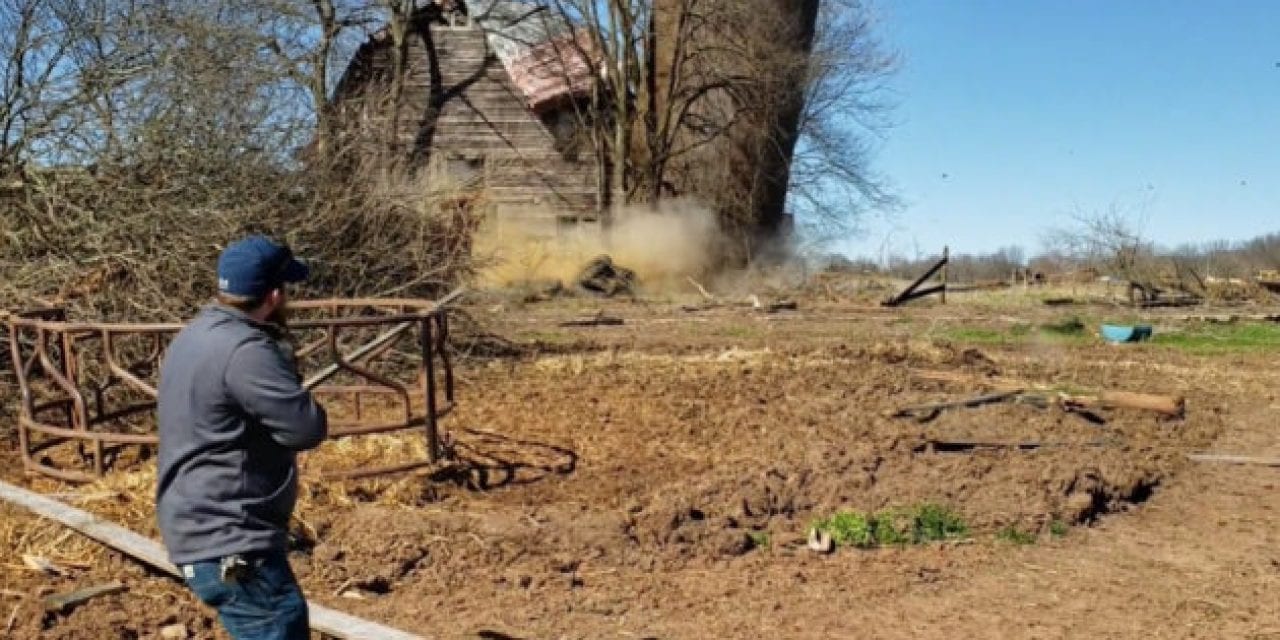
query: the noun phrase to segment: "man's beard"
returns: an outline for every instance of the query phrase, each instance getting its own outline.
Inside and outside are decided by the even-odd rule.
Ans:
[[[288,322],[290,314],[287,303],[277,306],[266,319],[267,322],[277,325],[281,330],[288,330]]]

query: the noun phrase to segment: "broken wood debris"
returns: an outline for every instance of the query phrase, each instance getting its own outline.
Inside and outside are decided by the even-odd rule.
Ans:
[[[87,512],[5,482],[0,482],[0,500],[25,508],[41,516],[53,520],[146,564],[175,577],[181,576],[176,567],[168,561],[167,554],[159,543],[120,526],[103,520]],[[309,601],[310,625],[313,630],[335,638],[351,640],[421,640],[422,637],[352,616]]]
[[[1188,459],[1194,462],[1205,463],[1275,467],[1280,467],[1280,458],[1272,457],[1262,457],[1228,454],[1206,453],[1192,453],[1187,455]]]
[[[1185,415],[1186,405],[1185,398],[1180,395],[1154,394],[1122,391],[1105,391],[1082,394],[1072,394],[1056,391],[1048,385],[1038,384],[1001,377],[981,377],[946,371],[917,370],[910,373],[913,377],[922,380],[940,382],[984,385],[1003,392],[1018,392],[1029,397],[1033,394],[1023,392],[1028,389],[1044,392],[1039,396],[1067,410],[1094,409],[1125,409],[1149,411],[1171,418],[1180,418]]]
[[[896,418],[913,417],[922,422],[928,422],[939,416],[942,411],[957,408],[971,408],[1001,402],[1015,400],[1022,395],[1022,389],[981,395],[975,397],[953,401],[934,403],[905,407],[894,412],[889,416]]]
[[[568,328],[573,327],[617,326],[625,325],[625,321],[621,318],[606,315],[602,311],[591,317],[570,320],[562,322],[557,326]]]
[[[949,262],[949,248],[944,248],[942,258],[923,274],[898,294],[882,302],[882,306],[889,307],[895,307],[919,298],[937,293],[941,294],[941,300],[945,305],[947,286],[947,276],[946,267]],[[923,289],[919,289],[923,284],[941,271],[941,284]]]
[[[1117,391],[1104,391],[1094,395],[1077,395],[1059,394],[1059,401],[1066,407],[1112,409],[1117,408],[1150,411],[1167,417],[1180,418],[1185,415],[1185,398],[1181,396],[1162,395]]]
[[[995,441],[939,440],[931,439],[913,449],[913,453],[963,453],[982,449],[1032,451],[1043,448],[1058,447],[1098,447],[1107,446],[1108,442],[1102,441],[1068,442],[1064,441],[1013,441],[1009,442]]]
[[[121,582],[112,582],[106,584],[93,586],[58,595],[48,596],[43,599],[43,606],[46,611],[58,613],[66,613],[83,603],[97,597],[116,594],[126,591],[126,587]]]
[[[692,284],[707,301],[715,301],[715,296],[710,293],[704,286],[691,277],[687,276],[686,278],[688,282]]]
[[[46,558],[27,554],[22,555],[23,564],[31,570],[53,576],[63,576],[67,574],[66,570]]]

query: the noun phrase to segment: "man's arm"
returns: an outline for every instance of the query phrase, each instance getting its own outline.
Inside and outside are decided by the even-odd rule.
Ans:
[[[327,432],[327,417],[324,410],[302,386],[298,375],[278,347],[264,339],[255,339],[241,345],[232,355],[225,374],[225,383],[230,394],[250,415],[268,429],[273,440],[284,447],[297,451],[314,448],[322,442]]]

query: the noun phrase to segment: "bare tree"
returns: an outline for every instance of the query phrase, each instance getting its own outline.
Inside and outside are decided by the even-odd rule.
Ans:
[[[74,107],[78,92],[75,72],[68,63],[73,37],[50,0],[0,0],[0,61],[3,65],[3,74],[0,78],[0,173],[20,168],[49,139],[57,135],[65,113]]]
[[[873,7],[858,0],[826,0],[821,8],[813,52],[808,67],[807,92],[798,127],[799,140],[791,163],[789,201],[793,214],[805,220],[808,233],[818,242],[850,233],[862,213],[870,209],[893,207],[897,202],[871,167],[872,142],[885,134],[892,124],[889,117],[893,107],[886,97],[886,82],[898,67],[896,57],[885,49],[875,32],[877,24]]]
[[[1080,262],[1112,273],[1130,280],[1151,278],[1153,268],[1149,259],[1154,251],[1153,244],[1141,233],[1141,224],[1117,205],[1113,203],[1107,210],[1094,212],[1076,211],[1071,215],[1073,226],[1051,230],[1044,238],[1047,248],[1060,250]]]

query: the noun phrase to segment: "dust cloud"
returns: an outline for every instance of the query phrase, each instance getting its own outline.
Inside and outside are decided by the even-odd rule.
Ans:
[[[722,239],[714,213],[690,200],[664,201],[657,210],[647,205],[620,208],[615,213],[612,231],[606,236],[598,222],[558,222],[556,216],[544,214],[522,219],[500,213],[482,225],[475,238],[474,253],[480,261],[479,281],[486,286],[506,286],[557,280],[569,285],[589,260],[604,253],[611,256],[615,264],[634,270],[643,289],[649,292],[688,289],[687,276],[698,276],[713,268],[718,244]]]

